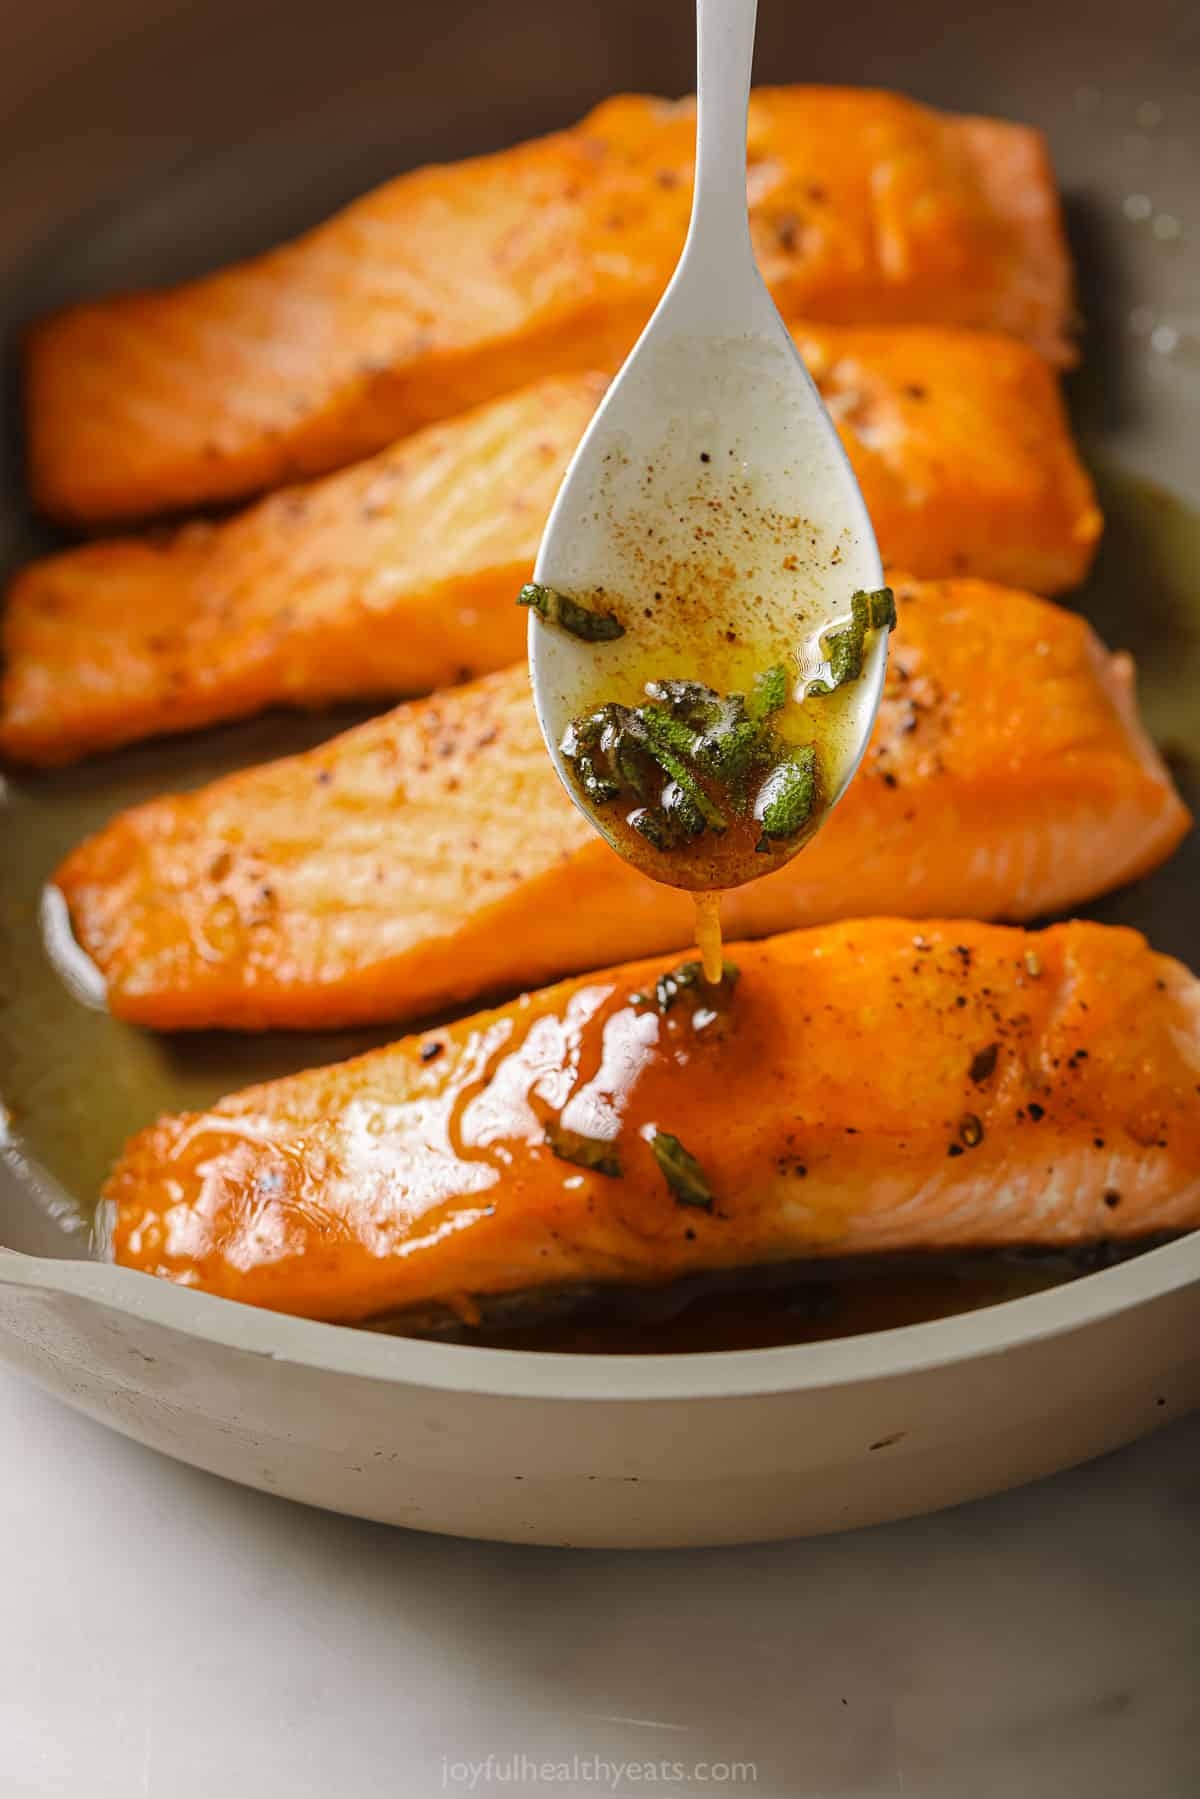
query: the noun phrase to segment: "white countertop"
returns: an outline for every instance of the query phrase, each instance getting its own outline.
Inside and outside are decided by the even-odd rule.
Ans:
[[[184,1468],[115,1436],[5,1373],[0,1376],[0,1792],[7,1799],[429,1799],[439,1794],[753,1793],[754,1799],[912,1799],[1191,1799],[1200,1789],[1200,1421],[1185,1419],[1135,1447],[1039,1486],[928,1519],[825,1540],[706,1552],[622,1553],[507,1548],[415,1535],[309,1511]],[[702,1764],[752,1762],[738,1782]],[[663,1762],[683,1765],[687,1777],[650,1778]]]

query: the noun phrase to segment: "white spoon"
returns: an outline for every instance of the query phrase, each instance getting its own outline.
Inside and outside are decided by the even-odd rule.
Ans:
[[[837,433],[757,270],[749,230],[746,187],[747,112],[757,0],[697,0],[698,64],[697,166],[690,230],[671,283],[572,459],[541,542],[534,581],[597,615],[616,618],[624,633],[609,641],[584,640],[536,611],[530,614],[529,655],[536,710],[555,768],[572,798],[620,853],[657,879],[699,891],[736,885],[781,864],[807,839],[849,783],[872,729],[885,674],[887,630],[868,631],[859,678],[818,699],[804,696],[830,644],[822,632],[849,617],[853,591],[881,589],[883,572],[865,505]],[[757,818],[663,849],[629,826],[636,795],[594,804],[580,788],[580,764],[563,753],[570,723],[607,701],[644,706],[648,680],[687,677],[723,693],[751,690],[756,673],[783,663],[793,701],[777,725],[794,743],[812,742],[819,772],[812,816],[804,831],[767,840]]]

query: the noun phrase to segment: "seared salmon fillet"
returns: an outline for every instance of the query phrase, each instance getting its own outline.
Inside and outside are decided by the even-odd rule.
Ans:
[[[564,794],[543,747],[522,666],[394,711],[300,756],[238,773],[197,792],[155,800],[120,815],[69,857],[57,874],[79,941],[102,970],[114,1013],[156,1028],[330,1026],[419,1015],[436,1008],[690,943],[695,925],[691,896],[642,877],[611,850]],[[1129,657],[1108,655],[1079,616],[1013,591],[971,581],[897,584],[899,617],[880,717],[862,770],[818,837],[791,864],[724,897],[726,933],[746,937],[867,912],[1025,918],[1068,907],[1165,859],[1187,828],[1188,814],[1136,719]]]
[[[599,107],[576,127],[496,154],[401,175],[290,245],[177,288],[73,305],[34,328],[27,353],[30,482],[38,507],[64,520],[87,523],[143,516],[238,498],[359,459],[411,430],[552,373],[619,366],[664,287],[685,237],[694,155],[694,103],[622,95]],[[1055,186],[1042,136],[1026,126],[940,114],[884,91],[784,87],[755,92],[749,114],[749,186],[755,249],[784,315],[855,324],[936,323],[1005,330],[1057,360],[1070,360],[1071,273]]]
[[[192,524],[167,541],[142,538],[99,543],[31,564],[12,584],[4,630],[7,668],[0,691],[0,755],[50,765],[155,733],[184,730],[273,705],[313,704],[362,694],[400,697],[483,673],[523,657],[526,622],[513,600],[532,567],[548,512],[566,464],[604,388],[602,375],[555,377],[414,436],[356,467],[273,496],[227,524]],[[1102,520],[1090,482],[1073,450],[1055,375],[1037,354],[1012,338],[936,328],[860,329],[796,326],[796,339],[839,426],[887,559],[921,577],[970,573],[1050,592],[1083,578]]]
[[[390,452],[310,486],[280,492],[229,523],[192,523],[165,541],[144,538],[102,541],[29,565],[11,586],[4,623],[5,669],[0,693],[0,756],[49,766],[158,733],[186,730],[280,705],[313,706],[358,695],[395,697],[448,684],[517,660],[524,651],[526,616],[516,605],[565,466],[604,389],[604,378],[585,375],[552,380],[406,439]]]
[[[113,1255],[122,1264],[249,1303],[323,1319],[351,1321],[436,1303],[469,1312],[475,1296],[602,1282],[634,1283],[787,1259],[919,1249],[1073,1244],[1200,1226],[1200,983],[1179,963],[1153,953],[1138,932],[1075,922],[1037,933],[970,922],[920,924],[889,919],[853,921],[732,948],[733,967],[716,989],[670,981],[671,961],[640,963],[584,977],[348,1062],[253,1088],[198,1114],[166,1117],[130,1141],[104,1190]]]

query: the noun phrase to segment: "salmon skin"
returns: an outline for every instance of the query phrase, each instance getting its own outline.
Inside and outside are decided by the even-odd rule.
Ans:
[[[694,149],[694,103],[622,95],[601,106],[574,128],[492,155],[401,175],[291,244],[185,286],[77,304],[36,326],[27,345],[29,473],[37,506],[66,522],[111,522],[235,499],[357,460],[418,427],[553,373],[620,366],[668,279],[686,234]],[[762,270],[785,316],[858,324],[935,323],[1008,331],[1057,360],[1070,360],[1071,272],[1054,181],[1042,135],[1025,126],[937,113],[896,95],[847,88],[758,89],[749,106],[749,181],[753,238]]]
[[[691,943],[695,924],[690,895],[644,878],[615,854],[565,796],[544,750],[521,667],[382,716],[303,755],[245,771],[186,795],[156,799],[121,815],[72,854],[56,874],[79,941],[102,970],[115,1014],[157,1028],[325,1027],[424,1015],[434,1009]],[[901,583],[886,689],[876,730],[860,773],[816,839],[787,867],[724,896],[726,933],[749,937],[866,912],[1028,918],[1067,908],[1164,860],[1186,830],[1189,816],[1137,721],[1129,657],[1108,655],[1079,616],[1013,591],[969,581]]]
[[[1200,982],[1129,930],[1073,922],[1038,933],[976,923],[922,923],[859,920],[733,948],[737,978],[670,989],[670,960],[642,963],[584,977],[349,1062],[258,1086],[199,1114],[166,1117],[130,1142],[104,1190],[112,1253],[120,1264],[249,1303],[322,1319],[352,1321],[412,1307],[451,1305],[470,1318],[476,1296],[606,1282],[652,1283],[699,1271],[897,1250],[1067,1245],[1188,1229],[1200,1225]]]
[[[524,658],[525,619],[512,602],[531,569],[553,496],[605,384],[602,375],[552,378],[406,440],[357,467],[272,497],[230,523],[192,525],[168,541],[135,539],[97,544],[34,563],[11,586],[5,631],[7,671],[0,689],[0,755],[47,766],[156,733],[189,729],[273,705],[310,705],[364,694],[397,697],[453,683]],[[936,329],[856,330],[796,326],[796,340],[841,431],[886,558],[922,577],[969,573],[1051,592],[1083,578],[1102,525],[1093,489],[1073,449],[1055,375],[1036,353],[1008,337]]]

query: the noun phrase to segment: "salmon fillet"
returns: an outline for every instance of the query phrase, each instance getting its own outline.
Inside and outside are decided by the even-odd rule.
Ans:
[[[29,473],[37,506],[62,520],[94,524],[238,498],[359,459],[409,431],[554,372],[619,366],[664,287],[682,245],[689,208],[694,146],[694,104],[623,95],[603,104],[576,127],[496,154],[399,176],[291,244],[181,287],[77,304],[36,326],[27,345]],[[858,324],[937,323],[1007,330],[1057,360],[1070,360],[1071,273],[1052,172],[1042,136],[1026,126],[939,114],[894,94],[848,89],[759,89],[749,112],[749,186],[755,249],[784,315]]]
[[[123,814],[75,851],[56,874],[79,940],[102,970],[114,1013],[154,1028],[331,1026],[402,1017],[690,943],[695,924],[690,895],[643,878],[611,850],[565,796],[543,749],[522,666],[394,711],[300,756],[248,770],[186,795],[156,799]],[[1033,598],[978,582],[898,583],[899,618],[880,717],[862,770],[818,837],[789,865],[724,897],[727,934],[748,937],[866,912],[1025,918],[1068,907],[1142,872],[1167,856],[1188,827],[1188,814],[1136,719],[1130,658],[1108,655],[1080,617]]]
[[[351,1061],[249,1089],[204,1113],[166,1117],[131,1141],[104,1190],[113,1255],[119,1263],[241,1301],[323,1319],[351,1321],[416,1306],[449,1303],[469,1315],[474,1296],[602,1282],[635,1283],[794,1258],[1022,1244],[1065,1245],[1200,1226],[1200,982],[1133,931],[1075,922],[1035,934],[974,922],[921,924],[887,919],[855,921],[734,947],[738,976],[713,989],[684,988],[665,1009],[655,983],[671,962],[640,963],[584,977]]]
[[[523,657],[526,621],[513,599],[531,572],[546,517],[571,454],[604,388],[603,376],[555,377],[422,433],[353,468],[269,498],[230,523],[191,525],[169,540],[133,539],[100,543],[33,563],[11,585],[5,629],[6,671],[0,690],[0,755],[47,766],[159,732],[181,731],[266,707],[423,691],[504,666]],[[842,433],[886,558],[920,576],[975,574],[1050,592],[1083,578],[1102,525],[1094,493],[1073,449],[1055,375],[1038,355],[1012,338],[938,329],[856,330],[796,326],[796,339]]]

